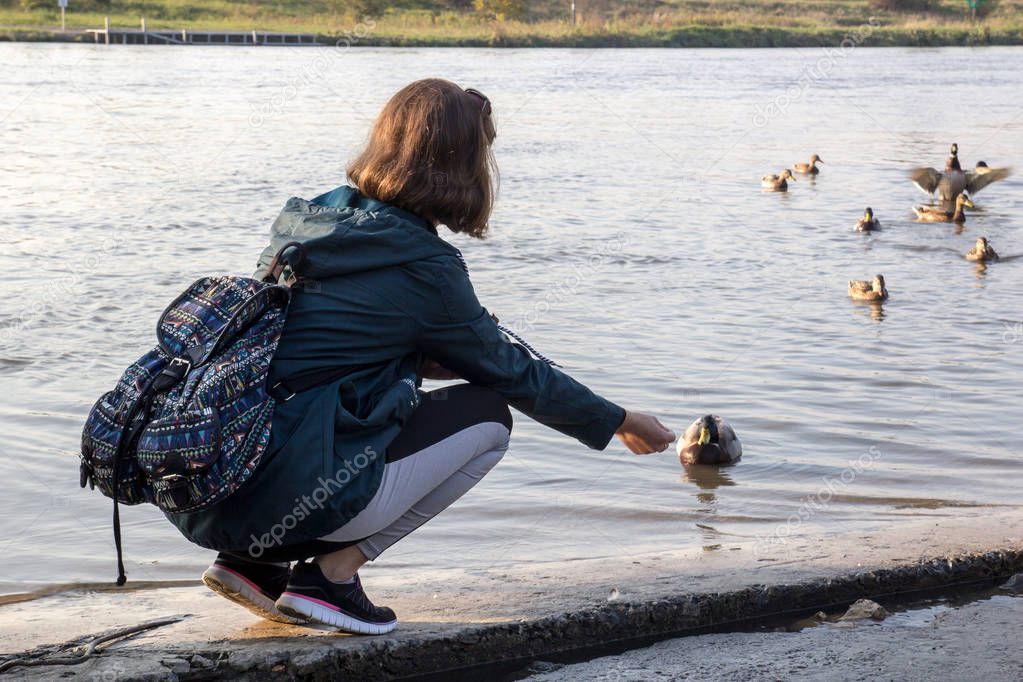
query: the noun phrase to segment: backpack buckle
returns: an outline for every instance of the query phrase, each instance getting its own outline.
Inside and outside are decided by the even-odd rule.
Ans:
[[[192,367],[192,362],[189,358],[173,357],[169,363],[157,376],[153,384],[154,391],[161,392],[168,389],[176,384],[184,377],[188,374]]]
[[[171,361],[167,369],[172,370],[176,373],[179,378],[184,376],[191,369],[192,363],[190,359],[175,357]]]
[[[287,402],[297,395],[297,393],[289,388],[287,386],[283,380],[277,382],[271,387],[272,397],[279,402]],[[284,397],[279,397],[276,395],[281,387],[289,394]]]
[[[178,509],[184,507],[192,502],[192,497],[188,487],[189,482],[187,476],[175,473],[158,477],[159,482],[166,484],[166,487],[158,493],[158,496],[169,509]]]

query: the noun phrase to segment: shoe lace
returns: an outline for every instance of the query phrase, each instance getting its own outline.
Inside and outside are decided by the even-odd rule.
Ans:
[[[361,608],[369,612],[374,612],[376,608],[369,599],[363,588],[358,574],[356,574],[354,584],[351,592],[349,593],[348,598]]]

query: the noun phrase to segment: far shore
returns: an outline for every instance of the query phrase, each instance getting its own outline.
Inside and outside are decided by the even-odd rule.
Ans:
[[[155,0],[108,4],[84,0],[70,3],[65,18],[68,32],[63,33],[58,3],[0,6],[0,40],[94,42],[90,31],[102,30],[108,20],[112,29],[139,31],[144,24],[150,31],[235,33],[239,37],[252,32],[314,36],[324,45],[387,47],[564,47],[568,48],[661,47],[765,48],[770,47],[949,46],[1023,45],[1023,0],[976,0],[974,12],[963,0],[714,0],[676,0],[652,4],[637,0],[568,3],[549,0],[529,3],[482,0],[472,3],[450,3],[437,0],[415,0],[397,5],[371,0],[341,4],[319,0],[300,3],[258,3],[251,0]]]
[[[334,34],[309,33],[320,46],[363,47],[411,47],[594,48],[718,48],[827,47],[841,49],[856,47],[945,47],[1012,46],[1023,45],[1023,29],[990,29],[985,27],[912,29],[878,27],[860,38],[843,29],[804,29],[763,26],[733,27],[690,25],[642,32],[622,31],[579,31],[561,34],[521,31],[506,33],[499,31],[476,35],[468,34],[379,33],[356,36],[350,33]],[[0,42],[32,42],[95,43],[94,35],[86,29],[72,29],[62,32],[58,28],[0,27]],[[194,29],[219,33],[249,34],[254,30],[264,33],[262,29],[236,30]],[[153,27],[151,31],[172,31],[176,33],[192,29]],[[217,46],[252,47],[252,44],[237,43]],[[154,41],[149,46],[166,47]]]

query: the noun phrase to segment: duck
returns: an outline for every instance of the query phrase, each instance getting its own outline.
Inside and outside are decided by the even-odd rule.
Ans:
[[[975,173],[981,175],[991,172],[992,170],[985,161],[981,160],[976,163],[974,170]]]
[[[788,187],[787,180],[795,181],[794,177],[789,169],[784,169],[778,174],[774,174],[766,175],[761,178],[761,185],[763,189],[773,191],[782,192],[787,191]]]
[[[709,414],[695,420],[688,428],[683,436],[678,442],[676,448],[680,461],[683,465],[704,464],[732,464],[742,457],[742,446],[732,427],[718,415]]]
[[[917,206],[913,207],[919,222],[952,222],[961,225],[965,223],[965,216],[964,207],[974,208],[974,204],[965,191],[956,196],[953,209],[946,204],[935,206]]]
[[[795,172],[802,174],[817,175],[820,171],[815,164],[823,162],[817,154],[813,154],[810,158],[809,163],[796,163],[793,165]]]
[[[868,301],[884,301],[888,299],[889,295],[885,285],[885,280],[882,274],[876,274],[873,279],[869,281],[863,280],[851,280],[848,284],[848,295],[855,300]]]
[[[992,183],[1006,178],[1011,174],[1011,168],[991,168],[982,160],[973,171],[963,171],[958,156],[958,145],[953,142],[944,170],[940,172],[933,168],[923,167],[912,169],[909,176],[916,186],[930,197],[937,191],[941,201],[950,204],[958,194],[964,191],[975,193]]]
[[[881,223],[874,215],[872,208],[867,207],[863,216],[856,224],[855,229],[862,232],[868,232],[881,229]]]
[[[965,258],[970,261],[977,262],[983,262],[997,260],[999,259],[997,252],[991,247],[986,237],[981,236],[977,238],[976,245],[965,254]]]

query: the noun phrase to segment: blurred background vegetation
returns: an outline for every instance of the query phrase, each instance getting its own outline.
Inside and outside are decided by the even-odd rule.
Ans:
[[[1023,0],[969,0],[576,0],[403,0],[278,0],[267,2],[252,0],[68,0],[68,28],[99,28],[107,15],[115,26],[138,26],[143,15],[151,28],[288,31],[317,33],[326,36],[345,36],[357,30],[360,44],[421,45],[708,45],[721,46],[836,45],[858,27],[873,25],[863,42],[867,44],[1023,44]],[[60,22],[57,0],[0,0],[0,25],[6,30],[51,27]]]

